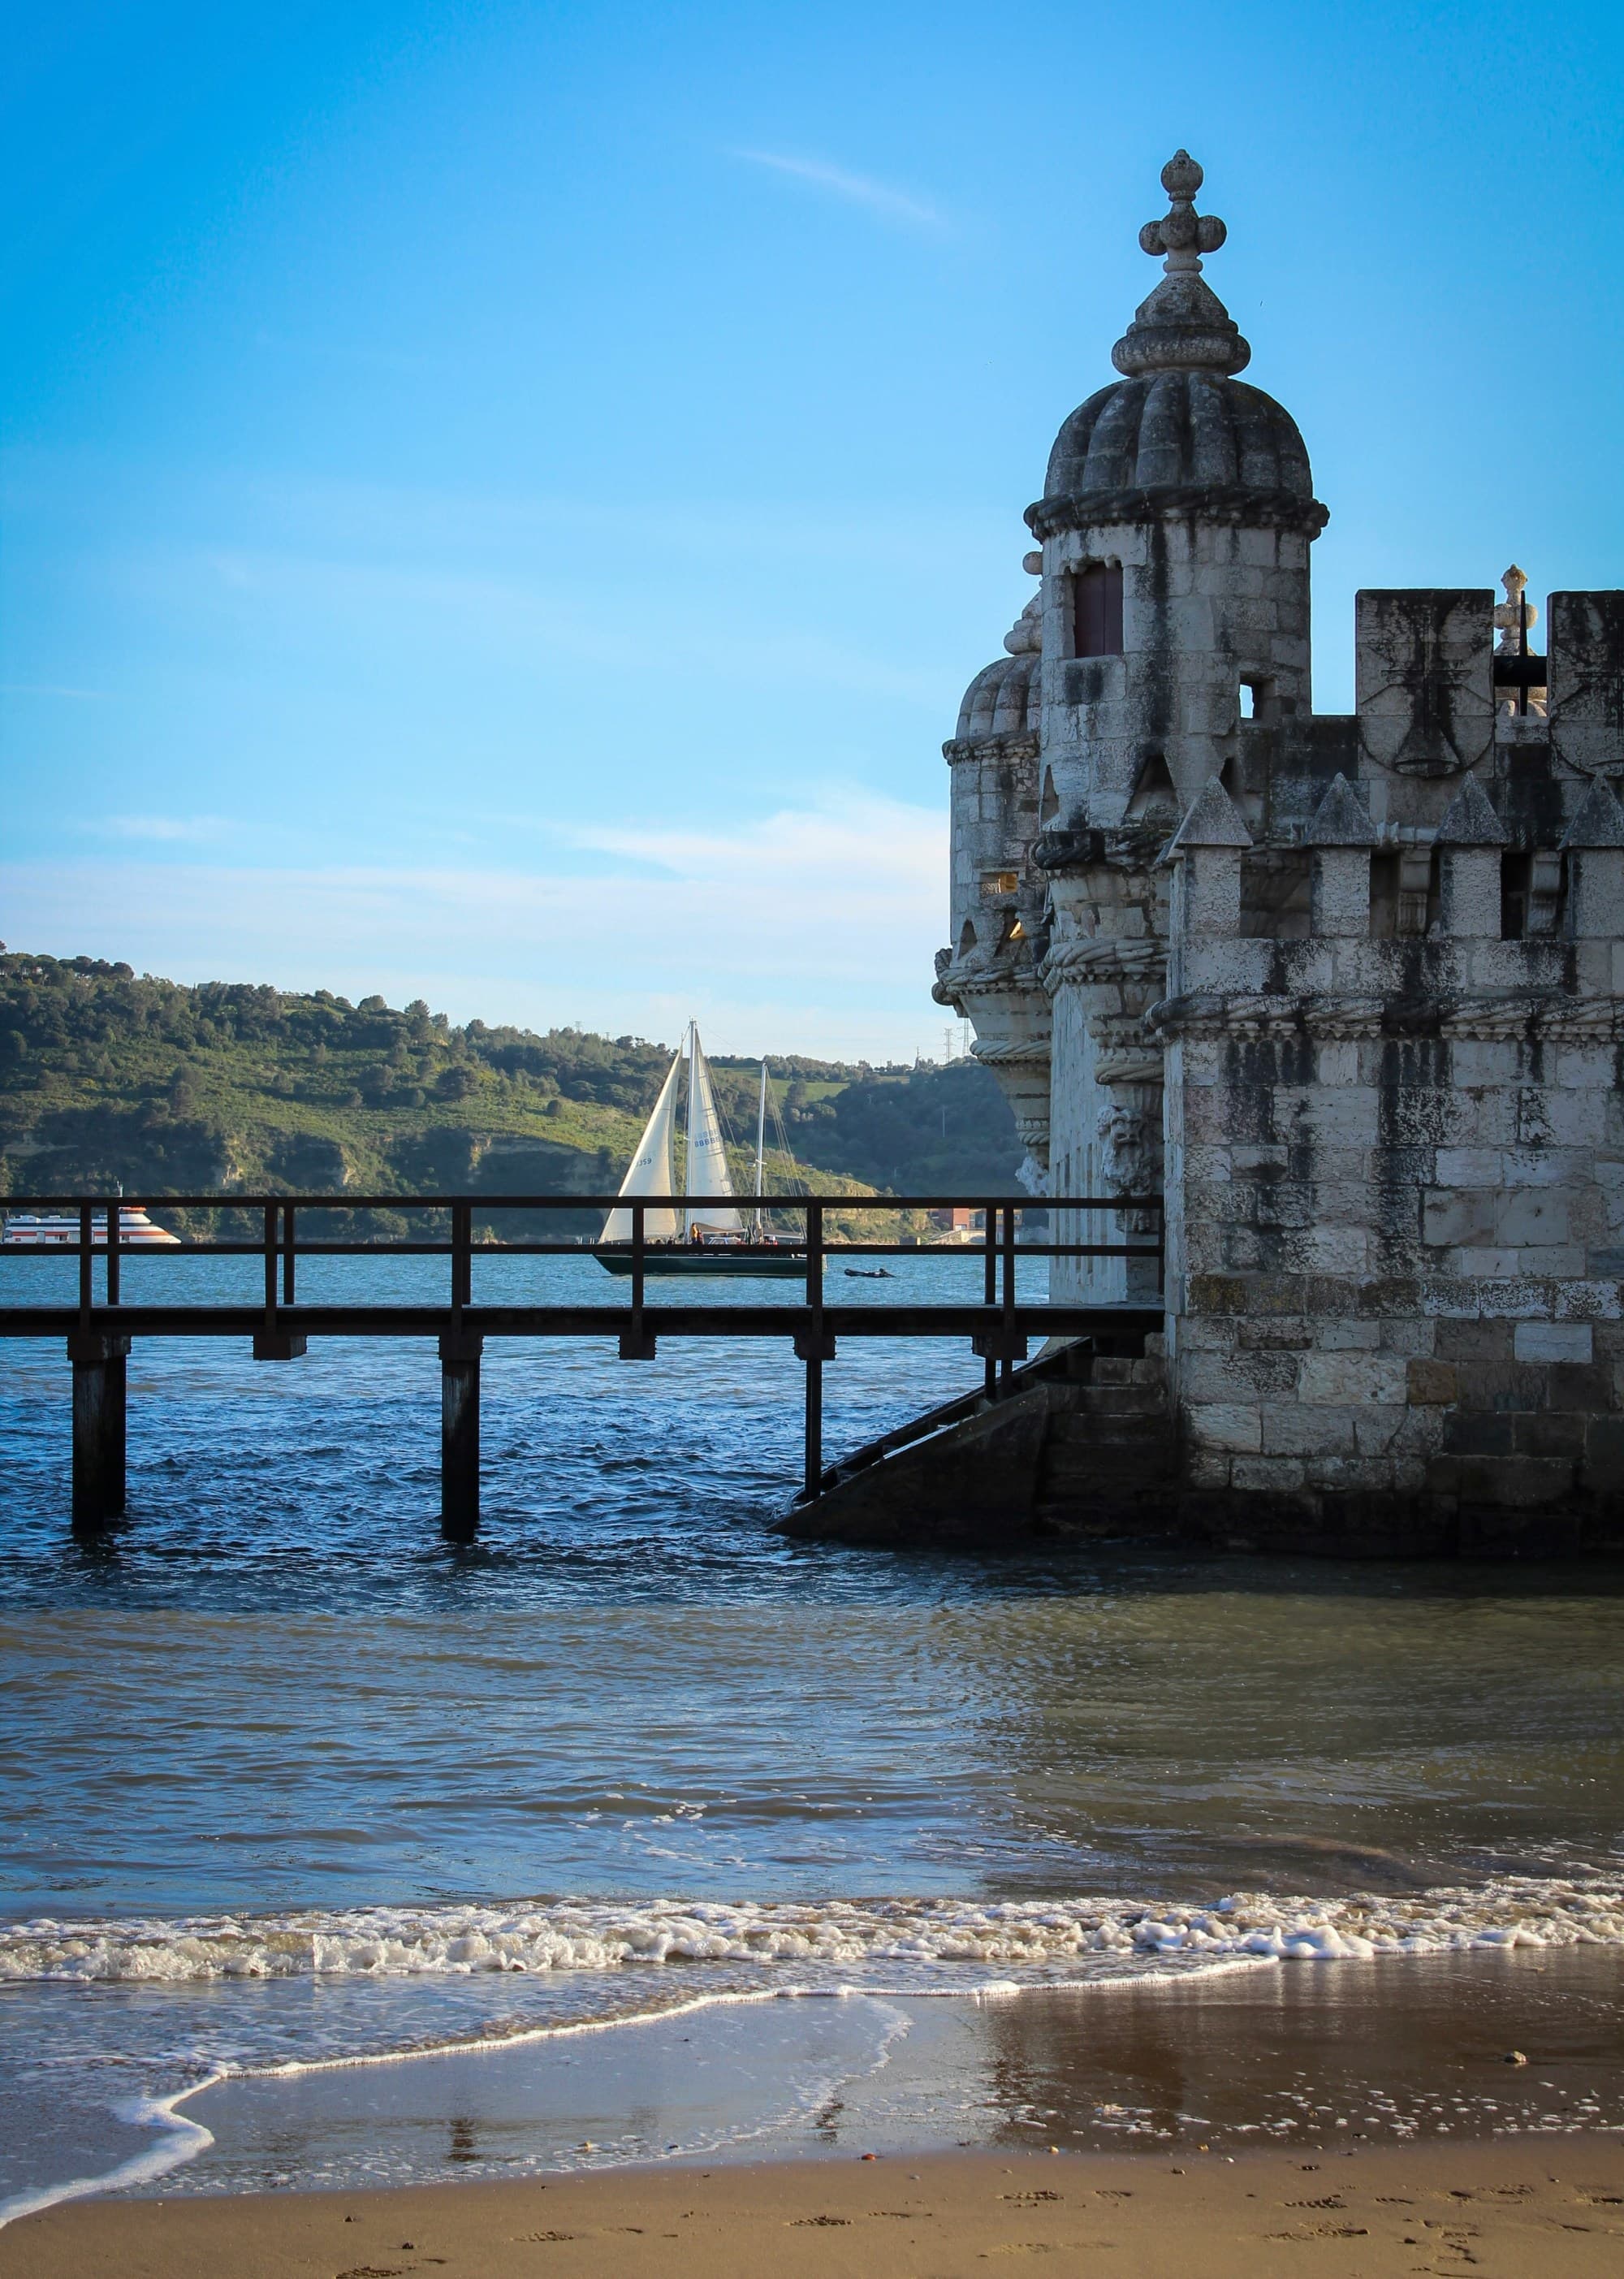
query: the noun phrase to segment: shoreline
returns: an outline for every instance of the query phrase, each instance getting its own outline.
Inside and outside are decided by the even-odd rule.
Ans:
[[[630,2017],[563,2023],[496,2040],[226,2072],[124,2109],[130,2124],[165,2130],[108,2164],[17,2195],[0,2237],[0,2273],[10,2237],[71,2206],[216,2205],[226,2199],[502,2182],[545,2183],[779,2163],[838,2165],[862,2152],[915,2162],[942,2152],[1130,2159],[1249,2158],[1268,2147],[1306,2159],[1435,2143],[1558,2144],[1587,2135],[1624,2137],[1624,1950],[1600,1945],[1574,1948],[1521,1947],[1391,1960],[1227,1967],[1169,1976],[926,1993],[732,1991]],[[94,1989],[67,1995],[102,2010]]]
[[[1379,2279],[1490,2263],[1494,2270],[1586,2279],[1616,2269],[1624,2237],[1624,2139],[1586,2134],[1536,2142],[1493,2140],[1219,2155],[979,2151],[626,2168],[592,2175],[214,2198],[80,2201],[19,2220],[0,2234],[0,2279],[213,2279],[226,2270],[249,2279],[384,2279],[417,2271],[452,2279],[498,2279],[542,2269],[587,2275],[661,2274],[674,2279],[754,2279],[769,2267],[791,2275],[895,2274],[954,2279],[1010,2258],[1096,2255],[1124,2275],[1199,2269],[1208,2279],[1250,2279],[1258,2270]]]

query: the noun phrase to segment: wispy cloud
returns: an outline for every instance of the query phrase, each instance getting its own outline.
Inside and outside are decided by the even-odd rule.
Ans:
[[[689,1013],[699,1015],[715,1047],[911,1055],[916,1045],[933,1048],[944,1018],[930,1001],[933,951],[942,932],[947,860],[946,814],[865,793],[827,791],[817,801],[729,829],[670,825],[579,835],[603,860],[594,875],[518,866],[260,868],[138,860],[13,865],[0,877],[9,940],[54,952],[112,955],[178,979],[242,978],[406,1000],[420,994],[459,1017],[540,1024],[578,1019],[608,1031],[674,1036]]]
[[[756,150],[738,149],[729,153],[737,159],[791,176],[855,203],[862,204],[890,219],[918,226],[943,228],[944,218],[936,208],[892,186],[823,162]]]
[[[204,843],[218,839],[229,827],[226,819],[215,817],[170,817],[153,815],[108,816],[85,826],[104,835],[128,840],[168,842]]]

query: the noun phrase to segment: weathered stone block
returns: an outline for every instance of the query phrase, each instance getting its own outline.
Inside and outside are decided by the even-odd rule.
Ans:
[[[1453,1247],[1490,1241],[1496,1232],[1498,1198],[1493,1193],[1447,1186],[1428,1192],[1423,1195],[1422,1239],[1428,1245]]]
[[[1585,1476],[1589,1485],[1601,1492],[1624,1492],[1624,1419],[1613,1417],[1588,1420],[1585,1452]]]
[[[1300,1461],[1282,1457],[1236,1457],[1230,1462],[1230,1485],[1238,1493],[1273,1493],[1294,1492],[1304,1486],[1305,1467]]]
[[[1442,1320],[1436,1324],[1436,1350],[1438,1359],[1461,1362],[1492,1362],[1510,1360],[1515,1324],[1503,1320],[1486,1321],[1474,1318]]]
[[[1513,1451],[1520,1454],[1575,1460],[1583,1454],[1590,1420],[1581,1412],[1538,1412],[1511,1416]]]
[[[1434,1360],[1412,1359],[1406,1362],[1406,1390],[1408,1400],[1418,1404],[1452,1403],[1458,1399],[1457,1370],[1452,1363]]]
[[[1436,1160],[1437,1185],[1448,1191],[1478,1187],[1497,1188],[1508,1179],[1504,1149],[1469,1147],[1437,1149]],[[1428,1236],[1428,1239],[1454,1240],[1453,1235]]]
[[[1390,1459],[1330,1456],[1306,1458],[1305,1468],[1307,1485],[1346,1494],[1365,1492],[1379,1492],[1390,1490],[1393,1484],[1393,1468]]]
[[[1355,1421],[1358,1411],[1325,1407],[1311,1408],[1292,1402],[1267,1406],[1262,1412],[1262,1449],[1266,1454],[1300,1456],[1317,1454],[1356,1453]]]
[[[1383,1354],[1322,1354],[1307,1357],[1298,1368],[1298,1397],[1303,1403],[1342,1406],[1368,1402],[1404,1402],[1407,1391],[1406,1364],[1401,1357]]]
[[[1580,1410],[1598,1415],[1610,1411],[1618,1406],[1613,1377],[1605,1367],[1556,1362],[1549,1368],[1545,1405],[1552,1410]]]
[[[1524,1320],[1514,1324],[1513,1352],[1518,1362],[1590,1363],[1593,1357],[1592,1331],[1588,1324]]]
[[[1492,1456],[1511,1454],[1514,1443],[1514,1420],[1512,1412],[1459,1410],[1445,1413],[1442,1445],[1445,1451],[1452,1454]]]
[[[1500,1243],[1522,1246],[1566,1242],[1568,1231],[1568,1209],[1567,1197],[1559,1189],[1511,1190],[1494,1197],[1493,1238]]]
[[[1559,1501],[1572,1492],[1575,1467],[1570,1461],[1511,1455],[1460,1459],[1458,1492],[1463,1500],[1524,1510]]]
[[[1232,1454],[1258,1454],[1261,1448],[1261,1418],[1258,1408],[1234,1404],[1191,1404],[1185,1406],[1183,1412],[1185,1429],[1193,1447]]]

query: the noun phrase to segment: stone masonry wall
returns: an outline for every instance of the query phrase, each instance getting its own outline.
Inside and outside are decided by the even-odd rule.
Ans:
[[[1624,1141],[1616,942],[1605,938],[1505,941],[1488,933],[1402,941],[1352,932],[1269,942],[1224,930],[1241,901],[1241,851],[1199,849],[1180,859],[1207,867],[1208,900],[1175,945],[1168,997],[1156,1017],[1168,1043],[1168,1347],[1186,1449],[1186,1518],[1231,1542],[1403,1551],[1510,1548],[1551,1551],[1624,1543],[1616,1514],[1624,1501]],[[1357,893],[1335,922],[1350,928],[1360,914]],[[1488,849],[1452,856],[1462,871]]]

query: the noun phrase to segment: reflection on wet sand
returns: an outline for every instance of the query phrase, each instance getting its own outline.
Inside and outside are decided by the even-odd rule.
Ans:
[[[1325,2145],[1383,2137],[1624,2126],[1624,1966],[1615,1950],[1581,1950],[1263,1968],[1203,1980],[1029,1993],[977,2005],[996,2142],[1240,2145],[1270,2140]]]

